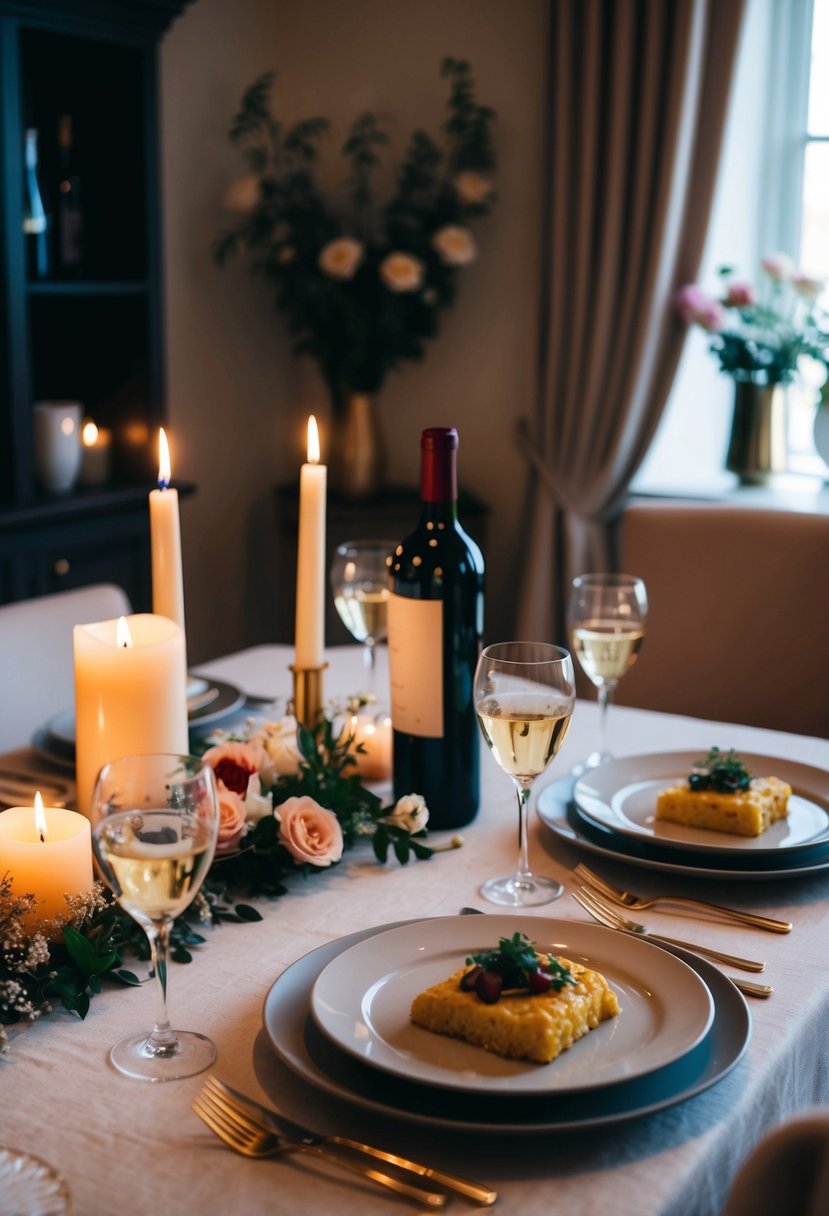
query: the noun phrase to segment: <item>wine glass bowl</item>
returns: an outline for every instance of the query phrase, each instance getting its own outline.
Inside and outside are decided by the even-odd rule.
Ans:
[[[191,904],[208,872],[214,855],[219,823],[219,808],[214,772],[193,756],[145,755],[120,758],[103,767],[98,778],[92,799],[93,849],[101,875],[121,907],[144,929],[149,942],[157,996],[156,1022],[152,1031],[130,1034],[115,1044],[109,1056],[116,1069],[133,1078],[160,1082],[193,1075],[211,1066],[216,1056],[214,1044],[203,1034],[171,1029],[166,1006],[168,942],[173,922]]]
[[[376,644],[387,639],[387,604],[389,595],[387,559],[395,547],[394,540],[347,540],[337,547],[330,570],[330,582],[338,615],[349,632],[364,647],[363,654],[367,672],[373,672]]]
[[[481,654],[475,674],[475,706],[481,732],[497,764],[513,781],[517,791],[519,816],[519,858],[514,874],[485,881],[480,893],[491,902],[514,907],[529,907],[549,903],[564,891],[560,883],[531,873],[528,861],[527,818],[529,799],[534,780],[544,772],[557,754],[567,733],[575,702],[575,685],[572,658],[566,650],[550,644],[533,642],[507,642],[487,646]]]
[[[641,578],[625,574],[598,573],[582,575],[573,580],[568,614],[572,648],[585,674],[597,689],[600,708],[600,746],[585,762],[584,768],[594,767],[612,758],[607,746],[607,722],[608,708],[617,685],[636,660],[645,636],[648,610],[648,602],[645,584]]]

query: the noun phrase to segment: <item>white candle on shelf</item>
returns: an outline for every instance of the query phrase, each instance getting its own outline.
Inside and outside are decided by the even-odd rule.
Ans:
[[[189,751],[184,633],[174,622],[160,615],[142,614],[74,627],[77,807],[84,814],[89,815],[95,781],[101,766],[119,757],[134,754],[172,753],[186,755]]]
[[[149,497],[151,534],[153,613],[174,620],[184,632],[184,602],[178,493],[170,487],[171,467],[168,442],[164,429],[159,430],[159,460],[158,489],[152,490]]]
[[[319,436],[315,418],[312,414],[308,420],[307,443],[307,462],[302,465],[300,480],[295,635],[295,663],[298,669],[318,668],[324,663],[324,625],[326,586],[325,556],[327,467],[320,462]]]
[[[103,427],[99,428],[91,419],[84,422],[81,433],[82,447],[80,481],[87,486],[100,485],[109,481],[111,473],[112,437],[111,431]]]
[[[34,925],[55,917],[68,920],[68,908],[64,896],[81,894],[89,890],[93,883],[90,823],[84,816],[64,808],[43,807],[41,796],[37,793],[34,806],[8,808],[0,814],[0,874],[8,873],[12,880],[12,892],[15,897],[31,894],[39,901],[30,919]]]

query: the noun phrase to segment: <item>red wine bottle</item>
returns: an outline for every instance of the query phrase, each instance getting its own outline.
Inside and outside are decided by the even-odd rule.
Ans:
[[[478,547],[458,523],[456,456],[459,436],[454,428],[429,428],[421,437],[421,517],[416,530],[395,548],[390,560],[390,595],[388,605],[388,631],[393,737],[393,776],[395,799],[412,792],[424,795],[429,811],[429,827],[436,830],[462,826],[474,819],[479,803],[479,733],[474,706],[473,683],[483,630],[484,594],[484,560]]]

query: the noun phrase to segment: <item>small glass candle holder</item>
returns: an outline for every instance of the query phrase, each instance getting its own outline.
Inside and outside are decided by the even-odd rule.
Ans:
[[[33,408],[35,469],[42,486],[50,494],[65,494],[70,492],[74,486],[80,470],[82,455],[80,431],[82,408],[78,401],[37,401]]]

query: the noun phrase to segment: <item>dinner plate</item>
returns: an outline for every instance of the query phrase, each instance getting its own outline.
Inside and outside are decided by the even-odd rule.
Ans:
[[[759,858],[752,854],[716,856],[678,850],[668,850],[613,832],[583,817],[572,799],[573,778],[563,778],[541,789],[536,802],[536,811],[540,819],[559,839],[592,853],[618,861],[622,860],[641,867],[684,876],[747,880],[776,880],[813,874],[829,869],[829,846],[814,851],[805,858],[798,853],[778,859]]]
[[[358,932],[316,948],[283,971],[270,988],[263,1006],[263,1029],[276,1055],[306,1086],[287,1086],[282,1077],[260,1073],[261,1084],[289,1117],[306,1118],[319,1103],[320,1092],[386,1118],[444,1130],[502,1136],[560,1132],[615,1124],[662,1110],[693,1097],[726,1077],[742,1058],[750,1039],[751,1023],[745,1001],[728,979],[709,962],[677,949],[665,950],[683,960],[709,988],[716,1011],[710,1030],[701,1043],[679,1060],[645,1076],[580,1093],[514,1096],[459,1092],[422,1084],[372,1069],[345,1053],[320,1032],[310,1015],[310,989],[325,966],[353,945],[387,931],[389,925]]]
[[[788,815],[772,824],[760,836],[750,837],[712,831],[655,819],[657,794],[668,787],[685,783],[693,765],[700,760],[700,752],[669,752],[616,759],[586,772],[575,782],[573,798],[582,813],[592,821],[615,832],[664,847],[715,854],[749,853],[766,858],[776,854],[807,850],[829,844],[829,774],[811,766],[776,757],[739,753],[748,770],[756,776],[774,775],[792,786]]]
[[[0,1146],[0,1216],[20,1216],[23,1212],[31,1216],[64,1216],[71,1211],[71,1200],[67,1185],[62,1176],[47,1163],[37,1157],[12,1148]]]
[[[685,1055],[705,1036],[714,1013],[708,988],[688,966],[643,940],[621,937],[598,925],[536,917],[522,921],[513,914],[496,914],[483,918],[455,917],[421,921],[383,933],[348,949],[327,965],[313,986],[311,1012],[320,1029],[342,1049],[371,1066],[400,1077],[457,1090],[516,1095],[580,1091],[647,1074]],[[557,1059],[554,1068],[523,1060],[510,1060],[468,1043],[431,1032],[410,1022],[411,1001],[418,993],[444,980],[465,963],[467,956],[494,947],[501,936],[511,936],[517,929],[527,933],[539,948],[602,972],[617,995],[624,1014],[601,1023]]]

